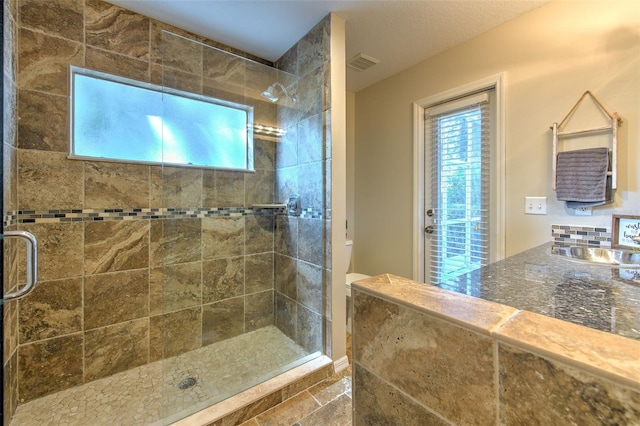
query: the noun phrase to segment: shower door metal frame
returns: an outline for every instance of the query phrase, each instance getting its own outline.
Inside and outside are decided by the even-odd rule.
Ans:
[[[0,336],[2,360],[2,368],[0,368],[0,384],[2,384],[0,393],[2,404],[0,404],[0,424],[4,424],[4,402],[5,398],[4,383],[4,332],[4,300],[0,300]],[[3,83],[0,87],[0,97],[3,101],[0,104],[0,114],[2,126],[2,134],[1,139],[2,143],[0,151],[0,164],[4,165],[4,128],[5,124],[4,120],[4,78]],[[0,207],[3,217],[0,226],[0,236],[4,231],[4,179],[5,171],[3,167],[0,176],[2,183],[2,190],[0,193]],[[4,240],[0,240],[0,250],[2,250],[2,255],[0,259],[0,273],[2,277],[2,291],[4,291]],[[4,40],[5,8],[4,6],[0,16],[0,20],[2,31],[0,31],[0,45],[4,47]],[[4,54],[3,56],[2,70],[4,74]]]

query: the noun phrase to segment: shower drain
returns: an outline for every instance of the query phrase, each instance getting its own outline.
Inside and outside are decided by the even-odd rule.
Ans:
[[[192,377],[189,377],[185,378],[177,385],[179,389],[184,390],[188,389],[192,387],[196,384],[196,379]]]

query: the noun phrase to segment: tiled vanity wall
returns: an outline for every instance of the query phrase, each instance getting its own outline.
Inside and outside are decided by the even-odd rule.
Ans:
[[[422,424],[437,425],[460,424],[474,425],[553,424],[635,424],[640,414],[640,367],[637,362],[640,345],[638,341],[505,306],[389,275],[380,275],[353,285],[354,315],[353,351],[354,361],[354,425],[383,424],[414,424],[417,418]]]
[[[610,248],[612,239],[611,229],[607,227],[601,227],[574,225],[562,225],[552,224],[552,244],[555,246],[581,246]]]
[[[248,92],[235,92],[238,80],[263,91],[277,75],[260,73],[261,66],[161,32],[165,29],[220,48],[217,44],[99,0],[54,2],[6,1],[5,35],[15,47],[4,70],[5,96],[5,171],[5,205],[7,229],[23,229],[37,235],[40,249],[40,283],[28,298],[5,304],[5,403],[7,419],[18,403],[275,323],[309,350],[321,350],[323,261],[324,247],[323,174],[326,169],[324,87],[324,23],[297,46],[295,63],[318,64],[315,60],[304,60],[307,51],[320,58],[319,69],[308,70],[313,82],[298,86],[299,112],[276,108]],[[255,173],[72,160],[67,159],[69,64],[214,96],[229,95],[254,104],[256,123],[272,125],[278,121],[290,131],[284,143],[255,139]],[[252,204],[285,200],[294,191],[303,195],[304,216],[291,219],[268,211],[250,209]],[[5,280],[15,289],[23,266],[13,262],[5,266]],[[296,149],[296,164],[282,163],[288,149]],[[8,245],[5,259],[18,259],[16,244]],[[297,287],[297,292],[283,299],[281,289]],[[279,271],[275,297],[274,270]]]

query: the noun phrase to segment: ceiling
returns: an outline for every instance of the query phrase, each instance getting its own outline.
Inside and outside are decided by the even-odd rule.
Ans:
[[[381,61],[365,71],[354,71],[347,67],[347,90],[356,92],[420,62],[425,59],[500,25],[550,1],[545,0],[285,0],[106,0],[112,3],[271,61],[278,59],[328,13],[333,12],[342,17],[346,24],[346,60],[361,52]]]

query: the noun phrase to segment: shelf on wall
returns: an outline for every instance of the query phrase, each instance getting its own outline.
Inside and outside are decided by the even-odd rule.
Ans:
[[[253,203],[252,208],[261,209],[281,209],[286,208],[287,204],[275,203],[273,204],[254,204]]]
[[[592,134],[604,132],[612,132],[612,137],[610,150],[611,156],[610,162],[611,166],[608,175],[611,176],[612,185],[612,189],[617,189],[617,143],[618,127],[622,124],[622,120],[617,113],[609,113],[595,96],[589,91],[585,91],[570,111],[559,124],[555,123],[551,126],[553,142],[552,175],[552,188],[556,190],[556,175],[557,163],[558,145],[561,138],[566,137],[572,137]],[[601,127],[565,132],[561,132],[560,129],[569,119],[587,96],[591,98],[600,110],[607,116],[610,121],[609,125]]]

